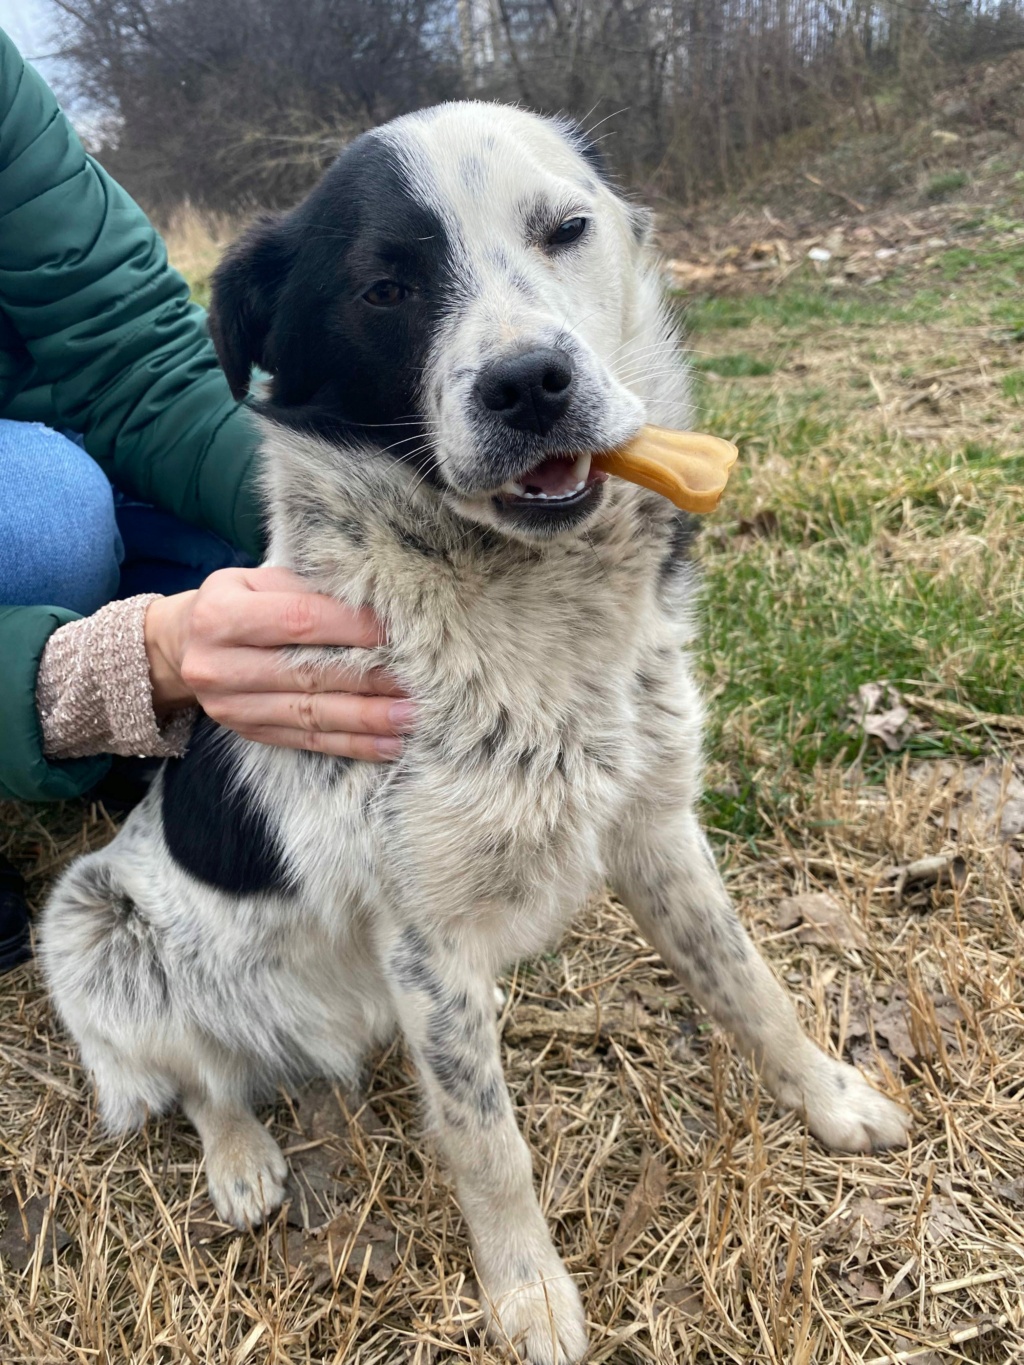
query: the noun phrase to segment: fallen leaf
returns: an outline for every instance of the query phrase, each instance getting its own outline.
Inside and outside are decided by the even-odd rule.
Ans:
[[[295,1228],[288,1233],[283,1254],[278,1253],[291,1271],[296,1271],[309,1280],[314,1291],[319,1291],[332,1282],[336,1274],[359,1275],[366,1260],[368,1280],[385,1284],[392,1276],[400,1261],[396,1246],[395,1228],[366,1219],[356,1234],[357,1220],[347,1211],[336,1216],[323,1228],[313,1232]]]
[[[1008,842],[1024,834],[1024,784],[1012,766],[991,762],[966,765],[960,775],[960,794],[948,820],[948,827],[957,834],[970,832],[980,839]]]
[[[302,1134],[309,1140],[288,1151],[289,1177],[286,1183],[287,1210],[286,1221],[292,1227],[309,1230],[321,1228],[328,1224],[352,1195],[355,1182],[350,1176],[353,1153],[350,1135],[351,1120],[333,1085],[326,1081],[317,1081],[303,1088],[295,1097],[296,1115]]]
[[[1012,1180],[994,1182],[992,1186],[992,1192],[999,1198],[1016,1207],[1024,1208],[1024,1177],[1018,1177]]]
[[[73,1241],[70,1235],[53,1216],[49,1201],[40,1196],[30,1196],[21,1202],[13,1189],[0,1201],[0,1217],[5,1220],[4,1230],[0,1235],[0,1253],[14,1271],[23,1271],[31,1264],[38,1251],[44,1263],[49,1263]]]
[[[909,737],[920,728],[919,723],[913,718],[900,693],[886,680],[862,684],[848,702],[854,726],[867,736],[879,739],[891,751],[896,751],[903,747]]]
[[[947,1365],[949,1357],[940,1355],[934,1351],[922,1347],[919,1338],[912,1338],[895,1333],[888,1342],[889,1349],[884,1356],[873,1357],[869,1365],[879,1365],[883,1361],[888,1365],[890,1361],[896,1362],[906,1359],[909,1365]]]
[[[893,1224],[894,1216],[887,1206],[868,1196],[863,1196],[852,1200],[847,1211],[846,1222],[849,1227],[869,1235],[883,1230]]]
[[[668,1171],[662,1159],[646,1154],[642,1157],[638,1182],[627,1198],[614,1237],[605,1257],[606,1265],[614,1269],[623,1255],[649,1225],[660,1210],[668,1190]]]
[[[703,1314],[704,1304],[703,1293],[692,1279],[673,1275],[668,1275],[661,1286],[660,1296],[662,1300],[691,1318],[698,1318]]]
[[[308,1139],[336,1138],[345,1133],[348,1126],[348,1118],[339,1101],[333,1085],[325,1080],[317,1080],[303,1087],[295,1096],[297,1120],[303,1133]]]
[[[894,883],[893,891],[896,904],[900,904],[906,891],[912,891],[922,886],[951,887],[962,889],[967,879],[967,864],[963,858],[950,854],[945,854],[919,859],[905,865],[888,868],[883,876]]]
[[[326,1146],[293,1155],[289,1158],[290,1171],[285,1187],[287,1201],[286,1220],[289,1226],[309,1230],[325,1227],[337,1213],[340,1206],[352,1192],[352,1183],[339,1179],[345,1160]]]
[[[1018,760],[1013,764],[997,759],[985,759],[973,763],[959,764],[949,760],[915,763],[908,772],[915,782],[936,787],[950,802],[949,810],[942,813],[942,821],[950,832],[960,835],[969,835],[983,842],[1010,842],[1024,840],[1024,765]]]
[[[819,1240],[821,1246],[838,1255],[845,1275],[853,1281],[854,1272],[876,1258],[874,1249],[881,1233],[891,1226],[894,1219],[888,1208],[870,1196],[865,1195],[855,1199],[835,1218],[828,1221]],[[853,1287],[859,1290],[856,1281]]]
[[[868,943],[867,935],[858,923],[839,901],[829,893],[808,893],[781,899],[776,908],[773,921],[782,930],[795,929],[795,937],[802,943],[829,946],[865,948]]]
[[[846,1289],[850,1298],[855,1301],[877,1303],[882,1299],[883,1287],[881,1282],[861,1269],[853,1268],[848,1274],[840,1280],[840,1286]]]
[[[228,1237],[238,1235],[237,1230],[231,1226],[218,1220],[210,1213],[212,1206],[205,1200],[200,1202],[198,1216],[193,1216],[190,1210],[183,1225],[183,1230],[187,1233],[189,1242],[193,1248],[204,1246]]]
[[[924,1222],[925,1232],[932,1242],[939,1244],[960,1238],[963,1233],[973,1231],[972,1225],[951,1197],[937,1193],[930,1199]]]
[[[918,1056],[918,1051],[910,1032],[909,1023],[909,1012],[905,1002],[894,1000],[877,1012],[873,1020],[875,1033],[884,1039],[891,1053],[899,1059],[912,1060]]]

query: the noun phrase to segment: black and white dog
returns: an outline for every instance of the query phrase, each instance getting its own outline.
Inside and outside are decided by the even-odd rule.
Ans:
[[[317,1074],[353,1081],[369,1048],[402,1030],[468,1224],[491,1329],[537,1362],[578,1361],[587,1347],[582,1302],[548,1235],[501,1070],[494,1006],[495,973],[553,943],[588,897],[608,880],[688,990],[737,1038],[773,1093],[831,1147],[864,1152],[903,1140],[905,1113],[804,1035],[790,1002],[737,920],[698,822],[701,708],[686,654],[696,582],[687,556],[692,524],[658,496],[596,473],[590,455],[628,439],[644,421],[689,425],[687,378],[644,241],[646,219],[611,188],[592,149],[572,127],[510,108],[466,102],[408,116],[354,141],[297,210],[253,227],[217,271],[212,322],[230,385],[243,394],[254,363],[271,375],[263,422],[271,564],[291,566],[325,592],[374,610],[387,625],[389,643],[351,656],[361,667],[387,667],[419,705],[418,727],[389,769],[257,744],[202,719],[187,757],[171,764],[110,846],[77,861],[58,883],[42,922],[42,956],[54,1000],[94,1074],[104,1120],[122,1130],[179,1100],[203,1138],[211,1195],[221,1216],[240,1227],[260,1222],[282,1201],[285,1160],[250,1105],[277,1085]],[[315,669],[338,651],[307,651]]]

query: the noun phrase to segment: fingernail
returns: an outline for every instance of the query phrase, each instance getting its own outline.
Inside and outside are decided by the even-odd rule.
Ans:
[[[415,721],[417,710],[415,703],[407,700],[403,700],[390,705],[388,712],[388,720],[390,725],[399,730],[410,729]]]
[[[403,745],[401,739],[381,737],[375,740],[375,746],[378,753],[382,758],[397,758],[402,753]]]

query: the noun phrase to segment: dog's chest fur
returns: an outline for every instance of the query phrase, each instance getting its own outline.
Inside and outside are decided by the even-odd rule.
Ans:
[[[346,456],[320,442],[271,428],[267,441],[269,504],[274,510],[271,560],[298,569],[319,587],[354,604],[371,606],[388,625],[389,643],[364,659],[390,668],[419,706],[417,726],[398,765],[384,770],[249,746],[249,776],[260,785],[303,881],[323,895],[338,875],[351,887],[353,867],[390,896],[416,902],[416,913],[508,921],[511,908],[519,937],[547,936],[599,881],[606,833],[652,777],[659,753],[698,726],[683,654],[692,584],[676,515],[662,500],[617,483],[608,486],[604,506],[586,537],[528,546],[463,521],[410,471],[371,453]],[[672,735],[665,732],[663,705],[671,708]],[[537,945],[518,940],[507,949],[517,953]],[[311,662],[325,659],[324,651],[309,651]]]

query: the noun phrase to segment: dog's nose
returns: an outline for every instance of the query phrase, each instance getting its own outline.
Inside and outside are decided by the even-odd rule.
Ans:
[[[483,407],[508,426],[546,436],[565,411],[569,402],[573,380],[573,370],[570,358],[565,353],[553,348],[538,348],[528,352],[492,362],[480,372],[476,385],[477,396]]]

